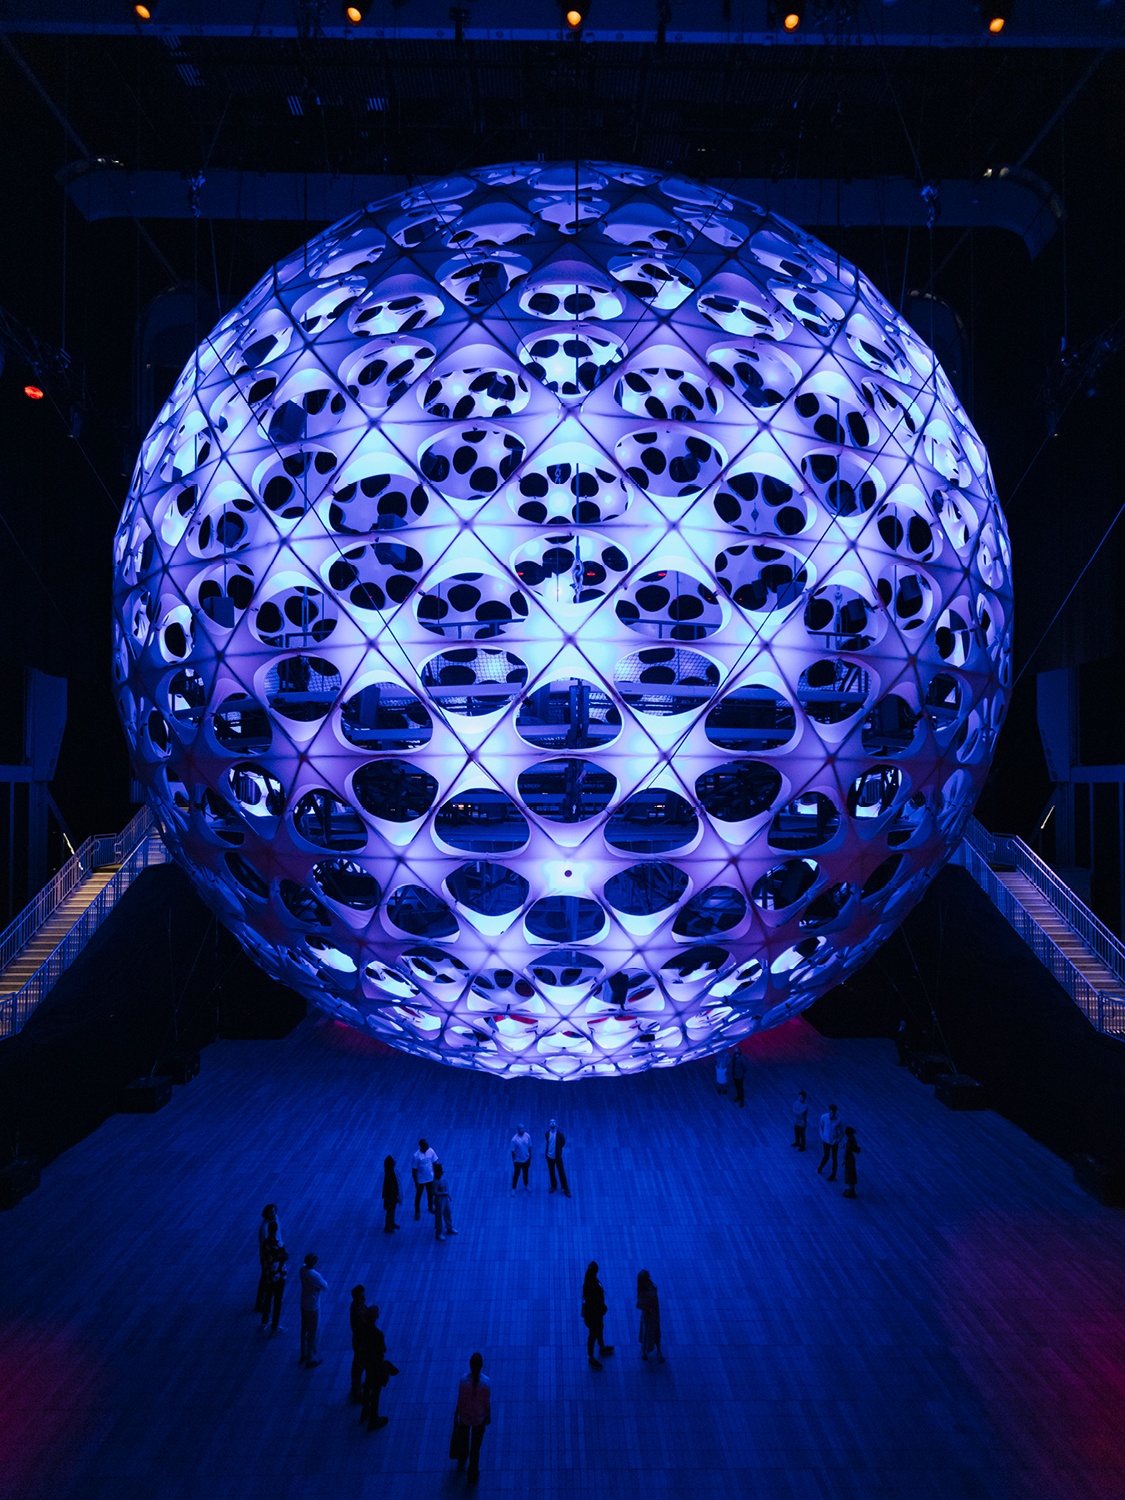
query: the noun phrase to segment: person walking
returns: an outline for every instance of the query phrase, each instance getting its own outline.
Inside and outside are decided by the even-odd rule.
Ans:
[[[792,1114],[794,1133],[794,1141],[790,1144],[800,1152],[806,1151],[806,1137],[809,1108],[805,1091],[800,1091],[792,1106]]]
[[[365,1311],[361,1329],[361,1345],[364,1374],[360,1422],[371,1430],[378,1430],[388,1425],[389,1419],[379,1412],[381,1394],[391,1375],[399,1373],[398,1368],[387,1360],[385,1337],[377,1325],[379,1307],[369,1306]]]
[[[422,1138],[412,1158],[412,1176],[415,1187],[414,1200],[414,1218],[417,1222],[420,1217],[420,1203],[423,1192],[426,1193],[428,1212],[434,1213],[433,1186],[434,1166],[438,1159],[437,1153],[430,1146],[426,1139]]]
[[[321,1274],[315,1269],[319,1258],[312,1252],[306,1255],[300,1272],[301,1294],[300,1364],[310,1369],[324,1362],[318,1357],[317,1342],[320,1296],[327,1288],[327,1283]]]
[[[257,1231],[258,1245],[259,1275],[258,1287],[254,1311],[263,1315],[266,1309],[268,1279],[267,1275],[266,1244],[271,1232],[279,1245],[284,1245],[276,1205],[270,1203],[263,1208]]]
[[[513,1165],[511,1193],[515,1195],[518,1179],[522,1175],[525,1191],[530,1191],[528,1176],[532,1149],[531,1137],[523,1124],[518,1124],[510,1143],[511,1157]]]
[[[744,1084],[747,1068],[745,1057],[736,1045],[730,1049],[730,1075],[734,1088],[734,1098],[737,1105],[743,1108],[745,1103]]]
[[[567,1140],[564,1134],[558,1127],[555,1120],[551,1119],[545,1133],[546,1157],[550,1182],[549,1192],[554,1193],[560,1187],[565,1196],[570,1197],[568,1182],[563,1162],[563,1150]]]
[[[449,1183],[445,1175],[443,1165],[437,1162],[434,1167],[434,1181],[433,1186],[435,1206],[435,1238],[441,1242],[449,1235],[454,1235],[459,1232],[453,1228],[451,1213],[451,1196]]]
[[[659,1363],[665,1362],[661,1346],[660,1310],[657,1289],[648,1270],[640,1270],[637,1281],[637,1307],[641,1314],[639,1337],[642,1359],[646,1361],[655,1348]]]
[[[289,1255],[284,1247],[278,1243],[276,1236],[271,1233],[265,1244],[263,1264],[266,1281],[266,1297],[262,1311],[261,1327],[264,1332],[268,1326],[271,1337],[284,1330],[280,1324],[281,1306],[287,1278],[286,1263]]]
[[[603,1368],[601,1361],[594,1354],[595,1344],[602,1359],[614,1353],[614,1346],[604,1344],[604,1321],[607,1310],[603,1289],[598,1278],[598,1263],[591,1261],[586,1269],[582,1290],[581,1317],[587,1329],[587,1352],[589,1365],[597,1370]]]
[[[468,1463],[467,1483],[474,1484],[479,1481],[479,1457],[485,1431],[491,1420],[491,1382],[483,1373],[483,1357],[478,1351],[470,1356],[468,1372],[459,1383],[450,1448],[450,1457],[456,1460],[459,1471]]]
[[[721,1095],[727,1095],[730,1070],[730,1058],[728,1052],[722,1051],[716,1055],[715,1070],[717,1093]]]
[[[382,1191],[382,1200],[385,1212],[384,1234],[392,1234],[398,1227],[395,1217],[396,1209],[403,1202],[393,1155],[384,1157],[384,1173]]]
[[[362,1382],[365,1371],[365,1322],[368,1311],[363,1284],[352,1287],[349,1320],[353,1355],[350,1374],[350,1403],[359,1405],[362,1400]]]
[[[822,1145],[822,1157],[817,1169],[819,1175],[831,1157],[831,1171],[827,1180],[835,1181],[837,1177],[838,1155],[840,1142],[843,1137],[843,1126],[838,1117],[838,1108],[833,1102],[819,1120],[819,1134]]]
[[[849,1126],[844,1128],[844,1177],[845,1187],[842,1196],[856,1199],[857,1171],[856,1156],[862,1152],[857,1140],[854,1128]]]

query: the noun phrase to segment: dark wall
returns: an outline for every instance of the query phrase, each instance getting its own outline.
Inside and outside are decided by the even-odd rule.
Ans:
[[[195,1050],[219,1034],[230,1037],[285,1035],[304,1015],[304,1002],[258,970],[195,895],[187,879],[175,865],[150,868],[135,882],[85,951],[17,1036],[0,1042],[0,1158],[27,1153],[49,1162],[115,1113],[122,1085],[155,1069],[161,1057],[179,1046]]]
[[[995,1108],[1064,1158],[1086,1152],[1125,1170],[1125,1043],[1097,1032],[964,870],[949,866],[937,877],[923,901],[871,963],[847,984],[816,1003],[807,1014],[820,1031],[831,1036],[890,1035],[904,1017],[918,1046],[948,1053],[958,1069],[985,1083]]]

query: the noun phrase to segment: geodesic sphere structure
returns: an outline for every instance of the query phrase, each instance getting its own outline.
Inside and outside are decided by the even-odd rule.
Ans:
[[[858,967],[893,930],[958,843],[1004,716],[1010,681],[1011,596],[1006,532],[983,447],[931,351],[856,268],[777,215],[699,183],[619,164],[498,165],[425,185],[348,217],[278,264],[199,346],[144,443],[115,543],[115,684],[135,764],[173,854],[260,965],[332,1014],[411,1053],[496,1073],[564,1078],[621,1074],[699,1057],[789,1017]]]

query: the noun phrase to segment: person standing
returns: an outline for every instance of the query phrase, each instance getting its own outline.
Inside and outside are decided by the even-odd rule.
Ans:
[[[594,1354],[595,1343],[602,1359],[614,1353],[614,1346],[604,1344],[604,1321],[607,1310],[603,1289],[598,1278],[598,1263],[591,1261],[586,1269],[582,1290],[581,1317],[587,1329],[587,1353],[590,1366],[596,1369],[604,1368]]]
[[[468,1462],[467,1481],[474,1485],[479,1479],[479,1457],[485,1431],[491,1420],[491,1384],[489,1378],[483,1375],[483,1357],[478,1351],[470,1356],[468,1373],[460,1381],[454,1415],[454,1426],[450,1446],[450,1457],[456,1459],[459,1471]]]
[[[415,1185],[414,1202],[414,1218],[417,1222],[420,1217],[420,1202],[424,1190],[427,1200],[427,1206],[430,1213],[434,1212],[433,1188],[434,1166],[438,1159],[437,1155],[426,1139],[422,1138],[412,1158],[412,1177]]]
[[[734,1088],[734,1098],[737,1105],[743,1108],[745,1103],[744,1084],[747,1068],[744,1056],[737,1046],[730,1048],[730,1075]]]
[[[551,1119],[545,1135],[546,1147],[546,1157],[550,1182],[550,1192],[554,1193],[560,1185],[564,1196],[571,1197],[563,1161],[563,1152],[566,1142],[565,1134],[558,1128],[555,1120]]]
[[[271,1234],[266,1242],[264,1253],[264,1274],[266,1278],[266,1298],[263,1305],[261,1327],[263,1331],[269,1326],[270,1337],[283,1330],[280,1324],[280,1314],[287,1276],[286,1265],[288,1254],[284,1247],[278,1243],[275,1235]]]
[[[837,1179],[838,1156],[840,1142],[843,1136],[843,1127],[838,1117],[837,1105],[832,1103],[820,1118],[819,1125],[819,1134],[822,1145],[822,1157],[817,1169],[819,1175],[831,1157],[831,1171],[827,1180],[832,1181]]]
[[[724,1096],[728,1094],[728,1084],[730,1069],[729,1052],[723,1051],[717,1054],[715,1064],[715,1070],[717,1093]]]
[[[365,1288],[362,1284],[352,1288],[349,1318],[353,1355],[350,1374],[350,1400],[352,1404],[360,1404],[362,1400],[362,1381],[365,1371],[365,1321],[368,1310],[365,1297]]]
[[[361,1330],[361,1342],[364,1376],[360,1422],[371,1430],[378,1430],[388,1425],[389,1419],[379,1413],[381,1393],[391,1375],[399,1372],[387,1359],[385,1337],[377,1325],[380,1310],[376,1305],[365,1309]]]
[[[320,1299],[322,1292],[328,1288],[323,1276],[315,1269],[319,1258],[310,1252],[304,1259],[304,1263],[300,1272],[301,1296],[300,1364],[308,1368],[316,1367],[323,1362],[318,1356],[317,1339]]]
[[[459,1232],[452,1227],[451,1208],[451,1196],[449,1183],[444,1173],[444,1168],[439,1162],[434,1165],[434,1181],[433,1186],[435,1206],[435,1238],[441,1242],[449,1235],[453,1235]]]
[[[808,1117],[808,1108],[807,1095],[804,1091],[800,1091],[792,1106],[792,1113],[794,1133],[794,1141],[790,1144],[801,1152],[806,1151],[806,1137]]]
[[[528,1176],[532,1149],[531,1137],[523,1124],[518,1124],[510,1143],[513,1168],[511,1193],[515,1195],[518,1179],[522,1175],[525,1191],[530,1191]]]
[[[641,1313],[639,1337],[642,1359],[646,1360],[655,1348],[660,1364],[665,1362],[661,1346],[660,1309],[657,1290],[648,1271],[643,1270],[638,1273],[636,1306]]]
[[[268,1280],[267,1276],[266,1243],[272,1232],[279,1246],[284,1244],[276,1206],[270,1203],[263,1208],[258,1228],[259,1282],[254,1311],[264,1315],[266,1308]]]
[[[845,1188],[842,1195],[849,1198],[856,1198],[857,1174],[856,1156],[862,1151],[857,1141],[854,1128],[849,1126],[844,1128],[844,1176]]]
[[[402,1201],[401,1193],[393,1156],[387,1155],[384,1160],[384,1174],[382,1190],[382,1200],[385,1212],[384,1234],[392,1234],[398,1227],[395,1217],[396,1210]]]

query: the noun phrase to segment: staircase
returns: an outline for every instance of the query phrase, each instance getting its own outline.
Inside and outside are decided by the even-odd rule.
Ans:
[[[87,840],[22,913],[0,935],[0,1039],[16,1035],[64,971],[75,961],[137,875],[151,864],[164,863],[167,856],[148,808],[137,813],[120,835],[96,836]]]
[[[1125,1039],[1125,947],[1034,852],[1018,838],[992,835],[971,817],[953,862],[965,867],[1025,942],[1071,996],[1090,1022],[1102,1032]]]

